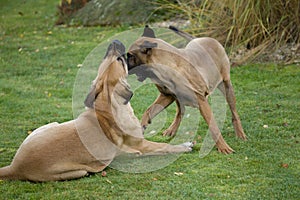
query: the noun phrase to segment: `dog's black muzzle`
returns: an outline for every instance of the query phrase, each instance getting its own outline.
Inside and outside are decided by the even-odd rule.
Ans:
[[[136,60],[135,56],[129,53],[127,53],[127,61],[128,73],[130,74],[134,74],[132,70],[134,68],[137,66],[138,66],[136,62]]]
[[[126,52],[125,51],[125,46],[118,40],[113,40],[111,44],[109,45],[105,55],[104,57],[105,59],[108,55],[113,54],[114,54],[118,57],[123,56],[125,56]]]

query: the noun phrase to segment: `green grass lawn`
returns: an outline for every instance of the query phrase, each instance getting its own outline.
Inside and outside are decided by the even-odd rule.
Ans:
[[[300,105],[300,67],[295,65],[285,66],[280,66],[273,64],[251,64],[232,69],[232,81],[236,92],[238,110],[246,133],[249,139],[247,143],[235,138],[229,113],[222,131],[225,141],[237,152],[226,156],[218,153],[215,149],[207,156],[199,159],[199,150],[207,128],[199,114],[200,124],[197,133],[201,138],[197,136],[197,144],[193,152],[181,155],[177,160],[166,167],[156,171],[138,174],[122,172],[111,168],[106,168],[107,176],[103,177],[99,174],[76,180],[61,182],[35,183],[16,181],[0,181],[0,199],[162,199],[298,199],[300,195],[300,137],[299,133],[300,127],[299,119]],[[88,28],[74,27],[70,28],[53,26],[56,18],[55,12],[58,0],[44,1],[33,1],[1,0],[0,5],[0,121],[0,167],[9,165],[18,147],[30,132],[40,126],[53,121],[62,122],[73,119],[72,106],[72,94],[73,86],[79,67],[89,53],[101,42],[119,32],[130,29],[132,27],[92,27]],[[145,108],[138,104],[139,94],[135,94],[132,104],[139,118]],[[151,87],[145,90],[150,99],[156,98],[157,92]],[[161,137],[151,139],[167,140]],[[173,105],[170,110],[175,110]]]

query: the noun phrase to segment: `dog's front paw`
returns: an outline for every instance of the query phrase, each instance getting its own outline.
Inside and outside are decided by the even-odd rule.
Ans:
[[[192,150],[192,149],[194,145],[192,142],[186,142],[182,144],[181,145],[186,148],[187,152],[193,151]]]

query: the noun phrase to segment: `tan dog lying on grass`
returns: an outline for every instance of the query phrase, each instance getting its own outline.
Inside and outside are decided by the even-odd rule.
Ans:
[[[179,145],[171,145],[164,143],[151,142],[144,139],[142,128],[129,103],[132,93],[127,82],[126,78],[128,74],[126,61],[124,57],[125,51],[123,44],[118,41],[113,41],[109,47],[102,63],[99,68],[97,77],[93,82],[92,89],[86,99],[85,104],[88,108],[77,119],[60,124],[55,122],[41,127],[37,129],[28,136],[21,145],[16,154],[10,166],[0,168],[0,180],[8,180],[52,181],[72,179],[86,176],[89,172],[94,173],[103,170],[119,154],[123,152],[141,155],[149,154],[153,155],[169,153],[173,153],[188,152],[192,150],[192,143],[186,143]]]
[[[180,35],[189,40],[189,42],[185,48],[179,49],[160,39],[156,38],[153,30],[146,26],[143,35],[132,44],[127,54],[128,60],[129,74],[136,74],[141,82],[148,77],[155,83],[160,93],[155,101],[145,112],[142,118],[141,123],[145,129],[155,116],[175,101],[177,105],[177,109],[176,118],[167,130],[165,130],[164,135],[174,136],[180,124],[184,111],[184,106],[188,106],[197,107],[208,125],[213,138],[219,151],[226,154],[234,152],[224,140],[218,127],[207,99],[217,86],[222,91],[226,98],[232,113],[232,120],[236,135],[240,138],[246,139],[235,105],[235,98],[233,88],[230,79],[230,63],[225,51],[221,44],[214,39],[210,38],[196,38],[173,27],[170,28]]]

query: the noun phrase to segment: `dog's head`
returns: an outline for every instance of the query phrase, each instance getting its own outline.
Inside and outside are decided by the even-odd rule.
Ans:
[[[91,90],[87,96],[84,104],[90,108],[94,108],[94,103],[98,97],[100,101],[104,100],[109,102],[112,95],[116,96],[118,99],[122,100],[124,104],[127,104],[131,98],[133,94],[127,82],[126,78],[128,74],[128,70],[126,61],[125,56],[125,47],[119,40],[114,40],[109,46],[106,53],[104,59],[100,65],[98,70],[98,74],[92,85]]]
[[[144,28],[144,32],[142,36],[132,44],[128,51],[127,56],[127,61],[129,73],[130,74],[136,73],[133,69],[138,66],[145,65],[145,66],[148,64],[153,63],[153,55],[158,46],[157,39],[156,38],[153,30],[147,26]]]

